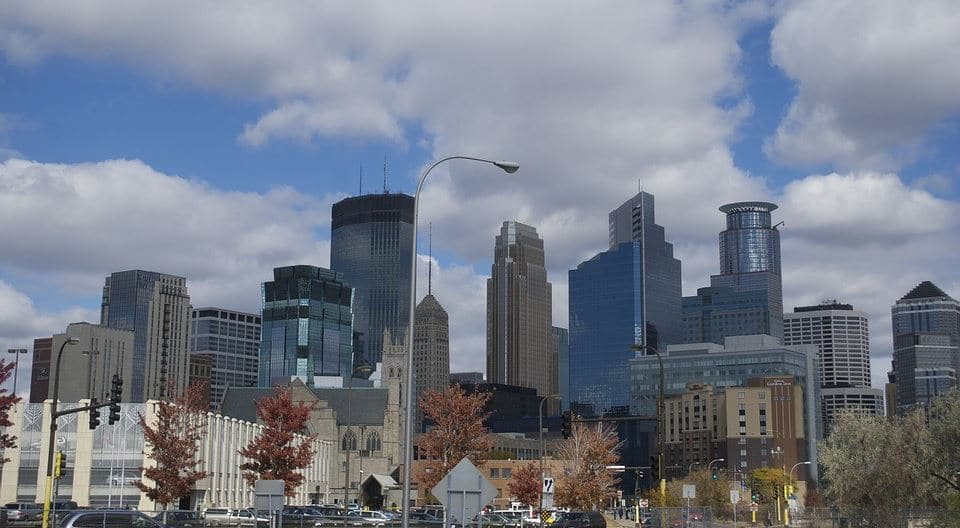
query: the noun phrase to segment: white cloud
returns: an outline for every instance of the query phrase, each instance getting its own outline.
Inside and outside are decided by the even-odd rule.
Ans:
[[[960,57],[960,11],[953,0],[928,0],[905,2],[890,0],[871,2],[867,8],[859,2],[827,0],[811,0],[792,3],[784,11],[771,35],[772,61],[798,83],[798,94],[777,131],[766,143],[766,152],[781,162],[800,165],[831,163],[846,167],[893,168],[911,159],[933,125],[960,113]]]

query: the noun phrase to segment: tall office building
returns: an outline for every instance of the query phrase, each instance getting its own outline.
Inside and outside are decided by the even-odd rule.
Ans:
[[[58,351],[68,338],[76,338],[80,342],[64,351],[60,367],[63,373],[60,377],[59,394],[60,401],[73,403],[83,399],[96,398],[103,402],[109,398],[113,375],[117,374],[125,381],[122,394],[124,402],[130,401],[132,389],[126,381],[131,379],[134,368],[133,356],[134,350],[134,332],[112,329],[84,322],[68,324],[65,333],[55,334],[51,339],[50,351]],[[57,376],[55,352],[53,361],[48,363],[44,368],[48,369],[47,378],[53,379]],[[40,401],[53,397],[52,384],[48,384],[46,393]]]
[[[310,265],[298,265],[274,268],[274,280],[262,283],[262,318],[258,386],[269,387],[297,378],[309,386],[320,385],[323,377],[345,377],[353,374],[353,339],[352,316],[353,289],[346,285],[340,273]]]
[[[342,274],[344,282],[354,289],[354,330],[357,334],[356,339],[355,362],[373,366],[382,359],[382,336],[385,329],[389,330],[394,339],[404,341],[409,323],[414,198],[408,195],[383,193],[350,197],[334,204],[332,209],[330,269]]]
[[[683,297],[683,340],[688,343],[710,342],[721,343],[726,336],[767,334],[781,339],[783,335],[783,311],[780,245],[779,232],[772,223],[771,212],[778,208],[775,204],[764,202],[739,202],[720,206],[720,211],[726,214],[727,229],[719,234],[720,274],[711,276],[711,287],[698,289],[697,296]]]
[[[261,316],[217,307],[203,307],[192,310],[190,351],[192,355],[210,357],[210,401],[212,410],[217,410],[227,387],[256,387],[258,383],[259,355],[261,328]]]
[[[826,301],[820,305],[796,307],[793,313],[784,314],[784,345],[818,345],[821,389],[821,412],[823,417],[825,432],[827,435],[840,410],[849,410],[872,415],[882,415],[885,411],[882,390],[872,388],[869,346],[869,330],[867,314],[854,310],[852,305]]]
[[[570,388],[569,384],[570,380],[569,335],[569,329],[553,326],[552,331],[556,348],[556,358],[558,382],[558,394],[560,395],[561,409],[567,411],[570,407]]]
[[[681,289],[681,263],[673,255],[673,245],[666,241],[664,228],[654,223],[654,198],[649,193],[641,192],[610,213],[610,241],[616,245],[586,261],[569,271],[569,380],[570,402],[581,413],[622,413],[628,411],[630,395],[627,377],[627,362],[636,355],[630,346],[647,344],[661,351],[668,344],[680,342],[679,328]]]
[[[960,371],[960,302],[952,298],[930,281],[924,281],[895,303],[892,308],[893,337],[894,341],[893,372],[896,385],[896,406],[899,413],[918,407],[928,407],[936,397],[957,384],[957,376]]]
[[[417,402],[426,390],[442,391],[449,387],[450,380],[449,333],[448,314],[432,294],[432,284],[428,283],[428,293],[416,307],[414,319],[414,379]],[[423,413],[418,404],[416,408],[415,426],[417,431],[422,431],[423,421]]]
[[[49,389],[50,373],[50,360],[52,345],[52,337],[38,338],[34,340],[33,349],[33,356],[31,370],[30,394],[29,403],[42,403],[47,397]]]
[[[135,332],[132,359],[134,367],[130,380],[123,381],[131,387],[131,402],[142,402],[182,393],[189,380],[189,323],[191,314],[190,299],[184,277],[140,270],[131,270],[113,273],[105,279],[101,311],[101,326]]]
[[[556,365],[553,360],[555,348],[552,333],[552,286],[547,280],[543,241],[533,227],[514,221],[505,221],[495,241],[494,261],[490,277],[487,281],[487,382],[533,388],[541,395],[555,394],[557,389]],[[547,408],[553,412],[559,408],[554,399]]]

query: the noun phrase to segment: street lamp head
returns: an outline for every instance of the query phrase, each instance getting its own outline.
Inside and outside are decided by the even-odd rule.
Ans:
[[[499,160],[492,163],[506,172],[510,174],[515,173],[520,167],[518,163],[510,161]]]

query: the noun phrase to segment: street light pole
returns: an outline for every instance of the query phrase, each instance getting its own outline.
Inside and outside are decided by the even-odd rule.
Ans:
[[[19,368],[19,358],[21,354],[26,354],[28,349],[24,349],[8,349],[8,353],[15,355],[14,367],[14,371],[13,390],[12,395],[15,397],[17,394],[18,368]]]
[[[413,369],[414,364],[413,357],[414,314],[416,303],[417,254],[417,224],[420,193],[426,178],[435,167],[449,160],[460,159],[491,164],[509,173],[514,173],[520,168],[518,163],[506,161],[500,161],[464,156],[449,156],[436,161],[425,170],[419,180],[414,197],[414,208],[412,237],[411,276],[407,340],[406,374],[405,379],[406,385],[404,392],[405,407],[403,457],[402,512],[401,522],[402,528],[409,528],[409,509],[411,481],[412,445],[413,398],[414,394],[413,387],[414,380]]]
[[[72,337],[67,337],[59,349],[57,356],[51,405],[47,457],[47,468],[45,497],[42,521],[42,528],[50,528],[50,517],[51,498],[53,487],[53,470],[54,446],[56,438],[57,424],[57,407],[59,395],[60,368],[62,356],[64,349],[67,345],[74,345],[79,343],[79,339]]]
[[[793,482],[793,473],[796,468],[801,465],[810,465],[812,461],[803,461],[805,462],[800,462],[793,465],[789,473],[789,490],[785,485],[784,493],[784,497],[785,501],[783,515],[785,525],[789,526],[790,523],[789,518],[789,508],[790,510],[788,492],[792,492]]]
[[[553,394],[541,397],[538,410],[539,426],[539,473],[541,477],[541,490],[539,494],[539,510],[542,520],[543,500],[543,488],[542,490],[544,475],[544,450],[545,452],[543,434],[543,403],[549,399],[555,398],[560,399],[560,394]]]
[[[662,358],[659,352],[654,346],[646,344],[633,344],[630,348],[636,352],[642,352],[648,350],[652,351],[657,357],[659,366],[659,385],[657,407],[657,441],[658,461],[657,466],[659,470],[661,505],[665,505],[666,491],[666,480],[664,476],[664,429],[666,421],[665,418],[665,379],[664,368]]]

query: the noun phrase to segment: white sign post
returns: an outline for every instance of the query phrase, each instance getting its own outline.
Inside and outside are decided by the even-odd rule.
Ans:
[[[553,478],[549,477],[544,477],[542,480],[542,503],[544,509],[552,508],[554,503],[554,498],[555,482]]]
[[[737,505],[740,500],[740,494],[739,489],[730,489],[730,500],[733,506],[733,518],[734,528],[736,528],[737,522]]]
[[[684,484],[682,487],[682,498],[685,498],[687,502],[686,524],[688,525],[689,521],[690,509],[690,500],[696,497],[696,486],[692,484]]]

